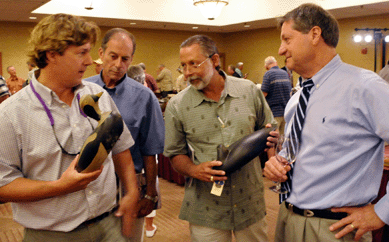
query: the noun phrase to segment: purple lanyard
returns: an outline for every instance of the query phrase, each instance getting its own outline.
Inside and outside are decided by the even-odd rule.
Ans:
[[[33,83],[31,80],[30,85],[32,90],[35,95],[41,103],[45,110],[49,119],[50,119],[51,126],[54,126],[54,120],[52,114],[50,110],[47,106],[42,98],[36,91],[33,85]],[[82,111],[80,107],[79,108],[80,112],[85,118],[87,117],[83,111]],[[78,92],[77,97],[78,103],[80,100],[80,96]]]

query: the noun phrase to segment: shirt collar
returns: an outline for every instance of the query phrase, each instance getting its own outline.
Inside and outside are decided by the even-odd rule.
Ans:
[[[223,72],[225,79],[225,84],[224,89],[221,95],[220,100],[221,101],[226,100],[224,99],[228,96],[235,97],[239,97],[240,93],[237,88],[232,85],[230,85],[231,81],[232,81],[230,76],[228,76]],[[189,90],[193,95],[193,99],[192,106],[195,107],[199,105],[203,102],[214,102],[214,100],[212,100],[206,97],[202,92],[197,90],[191,86]]]
[[[334,72],[340,67],[342,62],[340,56],[337,54],[333,59],[318,72],[311,78],[315,85],[315,89],[319,89],[323,84],[332,74]],[[307,79],[303,79],[303,83],[305,80]]]
[[[32,75],[31,81],[33,84],[36,91],[41,97],[48,106],[52,104],[53,100],[54,99],[60,102],[62,102],[56,94],[56,93],[46,86],[42,84],[36,79],[35,75],[36,74]],[[84,85],[82,82],[81,84],[75,87],[74,94],[74,98],[76,98],[77,94],[79,94],[84,86]]]
[[[127,77],[126,73],[118,82],[117,80],[115,87],[111,88],[108,88],[103,80],[102,71],[99,76],[98,82],[99,82],[98,84],[102,86],[104,89],[114,91],[115,93],[117,92],[121,92],[119,91],[123,90],[124,81]]]

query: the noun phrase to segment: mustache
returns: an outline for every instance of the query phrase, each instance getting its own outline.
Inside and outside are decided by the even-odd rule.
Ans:
[[[194,76],[189,77],[188,76],[187,81],[191,82],[198,79],[201,80],[202,80],[202,78],[196,75]]]

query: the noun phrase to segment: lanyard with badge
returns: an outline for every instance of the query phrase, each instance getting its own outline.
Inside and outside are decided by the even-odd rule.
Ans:
[[[50,121],[51,126],[53,130],[55,138],[63,153],[68,155],[75,156],[79,154],[81,152],[73,153],[67,152],[62,146],[59,141],[54,128],[54,119],[50,110],[45,103],[43,99],[40,95],[35,89],[33,85],[33,82],[30,82],[31,89],[42,105]],[[79,106],[80,113],[86,118],[87,118],[86,114],[82,111],[80,107]],[[78,102],[80,102],[80,96],[78,92],[77,97]],[[91,123],[92,129],[93,131],[93,127]],[[89,119],[88,120],[90,123]]]

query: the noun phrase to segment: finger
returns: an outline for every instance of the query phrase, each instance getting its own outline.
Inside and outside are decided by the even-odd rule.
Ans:
[[[79,159],[79,154],[77,155],[76,156],[72,161],[70,164],[71,167],[74,168],[75,168],[76,165]]]
[[[329,231],[334,231],[339,229],[347,225],[352,224],[353,221],[351,217],[350,216],[346,216],[348,217],[342,219],[331,225],[329,229],[331,230]],[[354,227],[350,225],[350,228]],[[332,212],[332,209],[331,210]]]
[[[342,207],[340,208],[332,208],[331,211],[334,212],[345,212],[349,214],[350,214],[356,209],[352,207]]]
[[[367,231],[362,229],[358,229],[355,235],[354,239],[355,241],[359,241],[361,238]]]
[[[268,123],[264,126],[267,128],[271,128],[273,126],[269,123]]]
[[[339,232],[335,235],[335,239],[336,238],[338,239],[341,238],[347,234],[353,231],[356,228],[353,226],[350,225],[346,226]]]

